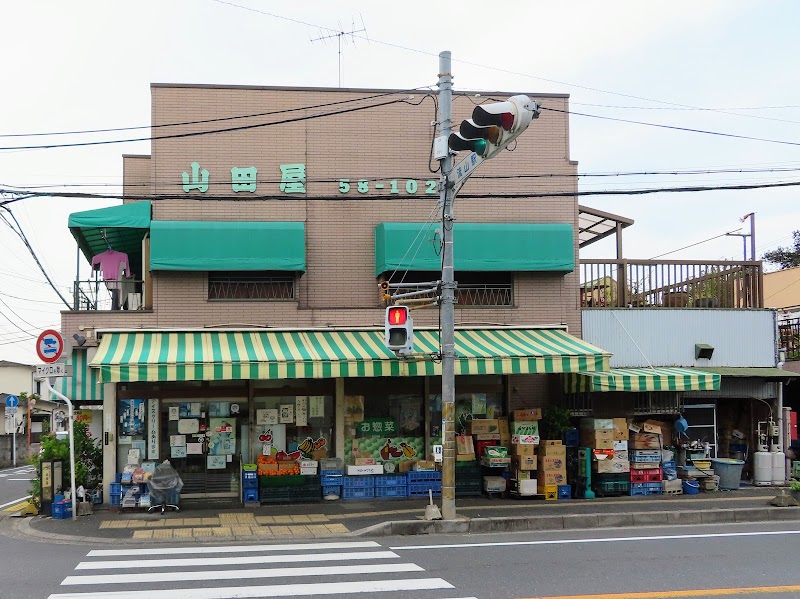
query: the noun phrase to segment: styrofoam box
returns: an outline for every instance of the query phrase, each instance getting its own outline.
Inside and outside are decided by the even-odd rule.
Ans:
[[[377,464],[373,465],[361,465],[357,466],[353,465],[347,465],[347,475],[353,476],[354,475],[369,475],[384,474],[384,468],[382,464]]]
[[[524,496],[537,494],[537,479],[531,479],[527,480],[517,480],[519,494]]]
[[[613,448],[616,451],[627,451],[628,449],[628,442],[626,439],[625,441],[617,440],[618,441],[614,441]]]
[[[502,477],[496,476],[484,476],[483,479],[484,486],[484,490],[488,492],[504,492],[506,489],[506,479]]]
[[[318,467],[315,466],[311,467],[301,467],[300,470],[300,474],[303,475],[312,475],[312,476],[317,474],[317,468]]]

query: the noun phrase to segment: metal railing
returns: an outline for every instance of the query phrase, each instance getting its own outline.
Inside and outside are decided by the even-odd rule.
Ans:
[[[458,284],[456,291],[456,304],[460,306],[474,306],[478,307],[497,306],[513,306],[513,288],[511,284],[500,284]],[[429,288],[422,285],[419,287],[411,287],[402,289],[403,293],[422,291]],[[432,302],[436,295],[435,291],[431,293],[420,295],[419,299],[431,298]],[[402,303],[401,299],[398,303]]]
[[[138,310],[143,308],[142,300],[144,288],[143,281],[131,279],[117,280],[107,280],[94,279],[90,280],[75,281],[73,291],[73,309],[77,311],[103,311]]]
[[[243,301],[291,300],[295,298],[295,280],[293,276],[273,277],[251,277],[223,276],[215,277],[209,276],[208,289],[208,299],[218,301],[232,300]]]
[[[800,360],[800,318],[792,318],[778,323],[779,347],[786,349],[786,360]]]
[[[685,261],[590,259],[581,259],[580,264],[580,281],[579,294],[582,307],[665,307],[726,308],[762,308],[764,304],[763,295],[763,270],[761,261]]]

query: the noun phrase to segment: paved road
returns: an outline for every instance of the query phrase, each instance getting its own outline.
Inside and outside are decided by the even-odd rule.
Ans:
[[[751,592],[735,596],[783,599],[800,596],[800,571],[796,566],[800,535],[800,525],[771,523],[762,525],[598,530],[532,534],[383,538],[378,542],[364,539],[260,545],[214,544],[145,547],[51,545],[0,537],[0,598],[9,599],[214,599],[276,597],[376,597],[380,599],[498,599],[558,597],[562,599],[632,599],[731,596],[731,589],[748,588]]]
[[[11,510],[28,496],[28,491],[31,485],[30,481],[35,477],[34,469],[30,466],[25,465],[15,468],[0,470],[0,512]]]

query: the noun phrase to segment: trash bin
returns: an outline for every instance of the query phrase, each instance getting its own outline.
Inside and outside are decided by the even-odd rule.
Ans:
[[[719,476],[719,489],[735,490],[739,488],[744,461],[727,458],[712,458],[711,461],[715,474]]]

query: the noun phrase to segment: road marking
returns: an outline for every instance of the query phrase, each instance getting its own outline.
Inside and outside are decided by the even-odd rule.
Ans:
[[[12,481],[27,481],[29,482],[35,479],[29,478],[10,478],[5,480]]]
[[[209,566],[266,563],[287,563],[321,561],[370,560],[400,558],[397,554],[391,551],[377,551],[375,552],[327,553],[319,554],[291,554],[235,557],[207,558],[166,559],[154,560],[122,560],[91,562],[80,562],[75,569],[93,569],[174,567]],[[191,552],[195,548],[187,548],[186,552]]]
[[[327,595],[353,593],[366,593],[421,590],[446,589],[455,588],[451,584],[440,578],[422,578],[424,579],[339,582],[233,587],[207,588],[192,588],[161,590],[123,591],[78,593],[51,594],[48,599],[141,599],[145,597],[152,599],[237,599],[272,597],[296,597],[306,595]]]
[[[0,509],[6,508],[6,507],[18,504],[22,502],[25,502],[32,497],[29,495],[24,497],[8,502],[4,504],[0,505]]]
[[[577,595],[541,596],[529,599],[675,599],[689,597],[705,597],[758,594],[796,592],[800,591],[800,585],[789,585],[787,586],[759,587],[716,589],[699,589],[668,591],[653,591],[624,593]]]
[[[430,545],[402,546],[389,547],[393,551],[406,550],[431,549],[439,549],[446,548],[450,549],[484,547],[507,546],[545,545],[595,543],[667,540],[681,540],[690,539],[744,537],[761,536],[794,535],[800,534],[800,530],[790,530],[786,531],[765,531],[697,534],[622,537],[567,539],[527,541],[473,543]]]
[[[210,580],[232,580],[252,578],[265,578],[368,574],[424,571],[423,567],[410,563],[400,563],[396,564],[388,564],[310,567],[200,571],[181,572],[177,571],[154,573],[101,575],[69,576],[60,584],[65,585],[114,584],[146,584],[152,582],[176,582]]]
[[[227,546],[204,546],[192,547],[191,553],[195,554],[204,553],[230,553],[272,551],[293,551],[327,549],[371,548],[380,547],[378,542],[331,542],[299,544],[255,545]],[[102,557],[152,555],[159,554],[163,555],[176,554],[182,555],[187,553],[186,547],[161,548],[154,547],[146,549],[102,550],[91,550],[86,557]]]

